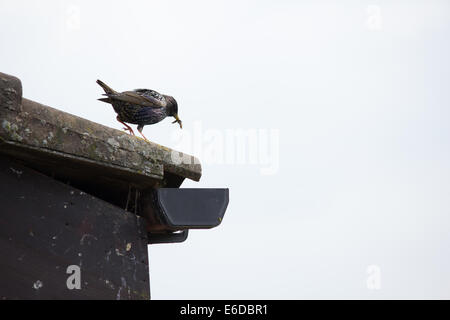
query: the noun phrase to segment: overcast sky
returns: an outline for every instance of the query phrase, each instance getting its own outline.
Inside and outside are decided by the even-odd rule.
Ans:
[[[0,1],[0,71],[22,79],[25,97],[114,128],[121,128],[111,107],[96,100],[103,91],[94,82],[99,78],[118,91],[147,87],[176,97],[184,130],[166,120],[157,125],[145,127],[144,133],[150,140],[198,156],[204,165],[201,182],[185,181],[182,187],[225,187],[230,189],[230,203],[222,224],[217,229],[192,231],[185,243],[149,246],[149,259],[152,299],[289,299],[312,298],[450,298],[450,56],[450,2],[444,1],[97,1]],[[241,150],[232,138],[243,132],[251,137]]]

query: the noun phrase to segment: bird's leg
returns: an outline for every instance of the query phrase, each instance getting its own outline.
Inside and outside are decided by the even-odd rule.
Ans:
[[[131,135],[135,136],[135,134],[131,127],[127,125],[127,124],[120,120],[120,119],[117,115],[117,119],[116,117],[117,121],[118,121],[126,127],[122,129],[126,131],[128,131]]]
[[[142,136],[145,140],[145,141],[149,141],[148,140],[144,135],[142,132],[143,128],[143,126],[139,125],[137,128],[138,131]]]

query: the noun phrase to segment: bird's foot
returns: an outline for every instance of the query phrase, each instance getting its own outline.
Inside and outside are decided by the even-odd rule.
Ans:
[[[124,131],[128,131],[130,135],[136,136],[135,135],[135,134],[133,130],[129,127],[124,127],[123,129]]]
[[[144,135],[141,131],[139,131],[143,138],[146,142],[150,142],[149,141]]]
[[[146,138],[144,137],[142,138],[138,136],[135,137],[142,140],[143,140],[147,142],[151,142]]]

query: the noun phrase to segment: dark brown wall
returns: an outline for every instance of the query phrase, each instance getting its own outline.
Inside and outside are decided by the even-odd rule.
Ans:
[[[147,247],[147,238],[144,222],[141,218],[74,188],[18,164],[0,155],[0,298],[7,299],[149,299],[150,292],[149,285]],[[69,265],[79,265],[81,272],[81,289],[69,290],[66,285],[67,278],[71,275],[65,272]]]

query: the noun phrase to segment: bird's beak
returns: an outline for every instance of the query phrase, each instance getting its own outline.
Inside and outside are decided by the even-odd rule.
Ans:
[[[179,118],[177,114],[174,115],[174,116],[176,120],[171,123],[179,123],[181,130],[182,128],[182,122]]]

